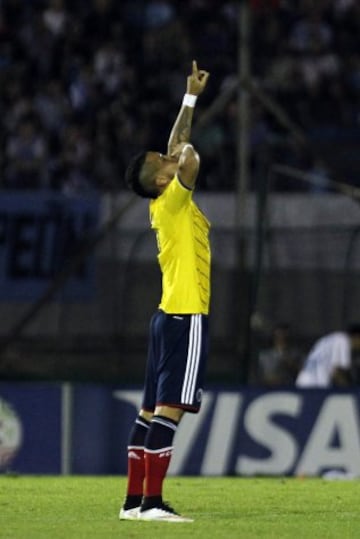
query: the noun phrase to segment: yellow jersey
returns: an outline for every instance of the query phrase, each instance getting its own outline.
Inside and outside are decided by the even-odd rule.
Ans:
[[[158,259],[162,274],[162,295],[159,308],[170,314],[208,314],[210,299],[210,270],[211,258],[209,238],[210,223],[194,202],[192,198],[193,191],[183,186],[176,175],[160,196],[150,202],[150,216],[151,226],[156,232],[159,253]]]

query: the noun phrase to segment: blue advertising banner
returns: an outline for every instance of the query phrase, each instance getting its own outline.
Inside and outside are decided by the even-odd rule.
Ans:
[[[66,262],[70,257],[77,253],[83,241],[97,230],[99,209],[99,199],[96,195],[88,198],[71,197],[51,192],[3,192],[0,197],[0,300],[35,300],[39,298],[54,277],[63,269]],[[86,258],[58,295],[56,299],[71,300],[88,299],[94,292],[94,260],[91,256]]]
[[[59,474],[61,470],[61,388],[58,384],[40,383],[0,383],[0,471],[13,471],[18,473],[35,474]]]
[[[169,471],[171,475],[236,476],[321,476],[328,473],[344,474],[348,477],[360,477],[360,391],[332,391],[320,389],[298,390],[294,389],[270,390],[240,388],[235,390],[215,389],[205,392],[199,415],[186,414],[176,433],[175,448]],[[72,474],[127,474],[127,443],[130,430],[139,408],[142,395],[141,388],[124,388],[85,384],[76,384],[72,386],[70,399],[65,406],[61,401],[64,395],[59,384],[0,384],[0,470],[12,469],[22,473],[61,473],[61,462],[68,462]],[[70,430],[69,444],[63,444],[62,436]],[[68,455],[60,454],[63,447],[68,447]],[[63,413],[64,408],[69,410],[69,416]]]
[[[175,449],[169,472],[176,475],[237,475],[241,476],[272,475],[319,476],[333,470],[360,478],[360,394],[358,390],[341,392],[317,389],[298,390],[292,389],[276,390],[240,389],[233,391],[210,390],[204,394],[201,412],[198,416],[186,415],[176,434]],[[116,390],[113,394],[125,416],[129,404],[134,415],[134,404],[140,405],[141,392]],[[121,444],[123,448],[119,455],[121,473],[126,473],[126,435]],[[123,435],[119,428],[118,437]]]

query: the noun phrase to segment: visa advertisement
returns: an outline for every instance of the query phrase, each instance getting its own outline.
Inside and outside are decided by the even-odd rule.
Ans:
[[[293,389],[269,390],[242,388],[231,390],[216,388],[206,391],[199,415],[186,414],[176,433],[174,452],[169,472],[173,475],[238,476],[321,476],[332,471],[360,478],[360,404],[358,391],[298,390]],[[18,383],[0,383],[0,472],[10,471],[26,474],[62,474],[62,462],[68,461],[70,474],[127,474],[127,438],[141,401],[142,389],[76,384],[71,386],[71,397],[64,407],[64,393],[60,384],[22,382]],[[65,445],[63,438],[66,432],[70,434]]]

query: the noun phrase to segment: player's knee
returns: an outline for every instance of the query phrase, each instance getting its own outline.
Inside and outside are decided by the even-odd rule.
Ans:
[[[164,417],[166,417],[173,420],[174,421],[179,422],[184,414],[184,410],[178,408],[167,406],[161,405],[163,406],[157,406],[155,410],[155,415],[160,415]]]
[[[145,410],[141,409],[139,413],[139,415],[149,422],[150,422],[154,414],[152,412]]]

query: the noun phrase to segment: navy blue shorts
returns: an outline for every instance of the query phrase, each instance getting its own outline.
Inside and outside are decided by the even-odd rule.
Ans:
[[[150,339],[145,381],[143,404],[142,408],[148,411],[153,411],[157,405],[164,405],[177,407],[194,413],[198,412],[200,408],[206,364],[208,353],[208,319],[207,315],[197,314],[188,315],[182,314],[167,314],[160,310],[153,315],[150,325]]]

